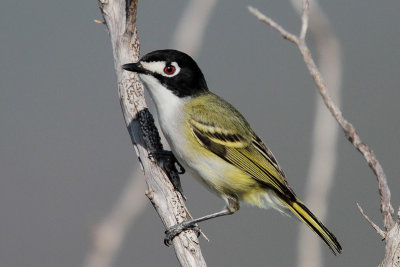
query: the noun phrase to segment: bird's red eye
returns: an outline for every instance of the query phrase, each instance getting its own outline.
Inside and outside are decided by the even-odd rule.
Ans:
[[[171,75],[175,73],[176,69],[174,66],[170,65],[166,66],[165,66],[164,70],[163,70],[165,74],[170,75]]]

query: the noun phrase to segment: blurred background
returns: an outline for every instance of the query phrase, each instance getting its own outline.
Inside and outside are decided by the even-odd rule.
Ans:
[[[0,266],[81,266],[92,245],[92,236],[95,226],[108,214],[137,167],[137,159],[124,123],[118,99],[110,39],[104,26],[93,21],[102,18],[96,1],[17,1],[3,0],[0,14]],[[289,1],[264,1],[260,0],[228,1],[217,2],[206,28],[197,60],[205,75],[210,89],[236,106],[247,118],[258,134],[272,150],[285,171],[290,184],[301,198],[305,198],[305,182],[310,161],[313,122],[317,92],[301,58],[295,47],[248,12],[246,5],[255,6],[294,33],[299,32],[299,18]],[[320,4],[330,20],[334,31],[342,45],[343,63],[342,109],[346,118],[354,124],[364,142],[370,145],[385,169],[392,192],[392,203],[396,211],[400,204],[399,156],[400,116],[400,27],[399,0],[374,1],[370,0],[342,1],[321,0]],[[335,258],[321,241],[325,266],[377,266],[383,257],[384,243],[360,214],[354,202],[359,202],[371,219],[381,226],[376,179],[364,160],[340,132],[335,179],[329,201],[326,224],[343,245],[343,254]],[[299,222],[271,210],[262,210],[244,206],[237,214],[200,224],[211,242],[201,239],[202,252],[209,266],[296,266]],[[145,201],[145,207],[129,230],[115,261],[114,266],[178,266],[173,249],[165,247],[162,241],[164,229],[149,201]],[[172,37],[188,1],[139,1],[137,24],[139,30],[142,54],[158,49],[171,48]],[[194,181],[190,176],[181,177],[190,212],[196,217],[219,210],[224,203]]]

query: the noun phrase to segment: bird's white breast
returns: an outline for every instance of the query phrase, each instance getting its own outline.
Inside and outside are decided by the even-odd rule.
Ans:
[[[174,155],[179,157],[185,150],[184,144],[186,139],[184,135],[185,119],[183,112],[184,105],[189,101],[189,98],[181,98],[177,96],[172,92],[166,88],[155,78],[149,75],[141,75],[140,77],[144,83],[149,92],[151,97],[155,104],[160,125],[161,128],[173,152],[180,155]]]

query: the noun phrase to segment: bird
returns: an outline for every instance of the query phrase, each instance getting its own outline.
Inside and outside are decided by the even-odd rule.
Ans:
[[[231,104],[209,90],[204,75],[195,60],[187,54],[177,50],[168,49],[154,51],[145,55],[137,63],[129,63],[121,66],[125,70],[137,73],[153,101],[157,112],[160,127],[177,161],[196,179],[212,192],[216,194],[225,201],[226,206],[223,210],[193,220],[185,221],[166,230],[165,244],[170,244],[171,240],[183,230],[196,227],[197,223],[214,218],[235,213],[239,210],[241,202],[262,208],[273,208],[284,214],[296,217],[310,228],[324,241],[334,254],[341,253],[342,248],[337,239],[317,218],[296,195],[288,183],[283,170],[270,150],[257,135],[242,114]]]

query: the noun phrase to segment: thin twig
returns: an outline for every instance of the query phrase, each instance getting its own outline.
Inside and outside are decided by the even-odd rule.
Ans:
[[[385,229],[385,256],[380,266],[388,267],[391,266],[398,266],[400,262],[400,223],[394,221],[394,211],[390,201],[390,190],[387,183],[387,179],[383,169],[380,163],[377,159],[373,151],[363,142],[352,124],[347,121],[343,116],[341,111],[333,101],[328,93],[324,80],[313,59],[310,51],[304,39],[302,40],[298,38],[305,38],[305,32],[307,28],[307,10],[308,0],[303,0],[302,29],[299,37],[294,36],[285,30],[275,22],[254,9],[249,9],[258,19],[268,24],[279,32],[285,38],[290,37],[290,40],[296,44],[311,75],[327,108],[342,128],[346,137],[358,151],[362,154],[377,178],[380,197],[380,207],[383,218],[383,222]],[[377,231],[382,237],[382,231]],[[368,218],[364,213],[364,218]],[[375,229],[374,224],[370,222]]]
[[[105,22],[100,20],[94,19],[93,22],[99,24],[105,24]]]
[[[282,26],[278,24],[270,18],[265,15],[262,13],[257,9],[251,6],[248,6],[248,9],[250,13],[251,13],[255,16],[261,21],[269,25],[273,28],[277,30],[283,37],[284,38],[296,44],[299,42],[298,37],[293,34],[292,34],[285,30]]]
[[[360,212],[363,216],[370,224],[382,238],[383,240],[386,236],[386,233],[378,226],[365,214],[363,210],[359,204],[359,203],[356,202],[356,204]]]
[[[316,65],[311,56],[311,53],[309,49],[306,45],[300,45],[299,49],[311,75],[319,90],[321,96],[325,104],[331,113],[335,118],[344,131],[347,138],[353,145],[356,149],[362,153],[365,159],[377,177],[379,190],[381,198],[381,210],[384,220],[384,225],[387,231],[394,225],[393,216],[394,212],[390,202],[390,190],[387,183],[386,175],[380,163],[377,159],[373,151],[363,142],[352,124],[347,121],[343,116],[341,111],[331,98],[328,92],[324,81]]]
[[[288,32],[275,22],[254,8],[249,7],[249,11],[260,20],[266,23],[278,31],[285,38],[297,44],[299,50],[303,57],[303,59],[315,83],[324,102],[328,109],[344,131],[347,138],[359,152],[361,152],[370,167],[376,176],[378,181],[378,187],[381,199],[380,205],[386,231],[392,228],[394,224],[394,211],[390,201],[390,190],[387,183],[386,175],[380,163],[377,159],[373,151],[363,142],[352,124],[347,121],[343,116],[341,111],[333,101],[328,93],[324,80],[313,59],[310,51],[305,42],[301,42],[298,37]]]

